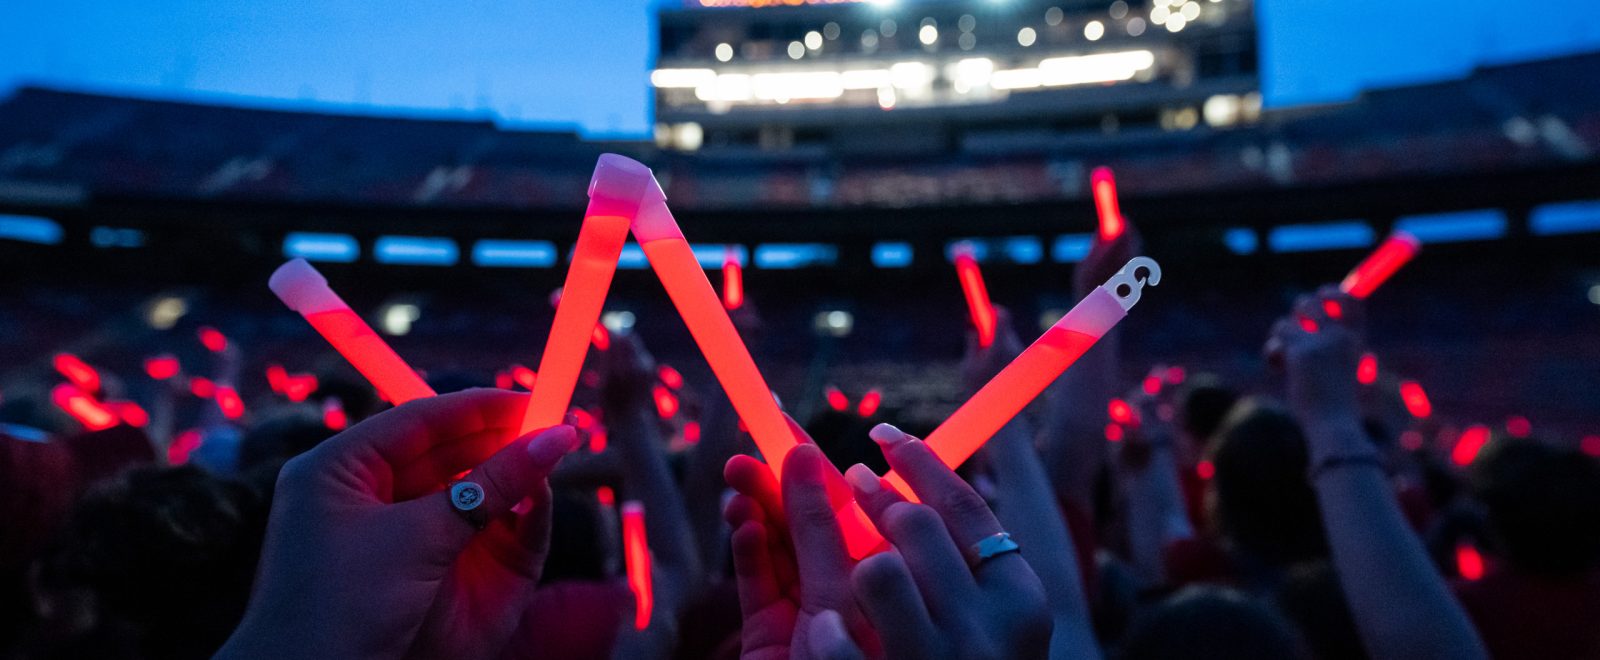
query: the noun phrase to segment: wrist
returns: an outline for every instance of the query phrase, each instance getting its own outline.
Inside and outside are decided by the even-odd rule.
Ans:
[[[1336,457],[1376,455],[1377,451],[1367,437],[1360,421],[1352,415],[1331,415],[1329,416],[1309,416],[1301,420],[1303,430],[1307,439],[1310,461],[1313,466]]]

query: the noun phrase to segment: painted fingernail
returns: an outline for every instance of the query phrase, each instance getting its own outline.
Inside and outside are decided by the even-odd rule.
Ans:
[[[825,460],[815,445],[803,444],[790,451],[786,458],[783,472],[787,476],[791,476],[796,482],[810,486],[821,486],[823,482],[821,463]]]
[[[880,423],[869,431],[869,437],[879,444],[885,450],[901,445],[908,441],[910,437],[902,431],[894,426],[887,423]]]
[[[561,425],[544,430],[533,437],[527,445],[527,450],[530,456],[537,465],[546,468],[552,467],[564,456],[576,447],[579,439],[575,429],[571,426]]]
[[[858,463],[850,467],[845,473],[845,479],[854,488],[864,494],[874,494],[880,489],[880,481],[878,476],[869,468],[863,464]]]

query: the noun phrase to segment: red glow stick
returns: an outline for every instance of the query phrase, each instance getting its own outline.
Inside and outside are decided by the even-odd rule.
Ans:
[[[742,307],[744,300],[744,290],[742,276],[742,267],[734,250],[730,248],[726,250],[722,272],[723,278],[723,303],[726,309],[733,310]]]
[[[1094,169],[1091,174],[1092,191],[1099,219],[1099,239],[1103,242],[1108,242],[1117,238],[1125,231],[1125,222],[1120,213],[1119,203],[1113,174],[1110,168],[1101,166]]]
[[[925,439],[926,445],[951,469],[960,465],[1051,384],[1124,317],[1139,300],[1145,285],[1158,285],[1162,274],[1157,263],[1146,257],[1136,257],[1103,285],[1095,289],[976,393]],[[908,498],[915,500],[915,495],[903,478],[891,470],[884,478]],[[1119,287],[1127,290],[1126,295],[1119,295]]]
[[[872,389],[867,392],[858,403],[857,414],[862,417],[871,417],[876,413],[881,405],[882,395],[880,391],[876,389]]]
[[[969,310],[972,322],[977,332],[979,346],[985,348],[991,346],[995,337],[997,319],[995,311],[990,299],[976,259],[972,256],[970,246],[960,246],[954,260],[960,282]]]
[[[63,383],[53,387],[51,395],[54,403],[89,431],[100,431],[116,426],[120,420],[119,416],[92,396],[71,383]]]
[[[225,385],[218,385],[215,390],[215,400],[224,417],[230,420],[236,420],[242,417],[246,411],[241,398],[233,387]]]
[[[1582,438],[1579,445],[1581,451],[1586,454],[1591,456],[1600,457],[1600,435],[1589,435]]]
[[[601,486],[597,488],[596,493],[598,503],[605,507],[613,507],[615,504],[615,494],[613,489],[608,486]]]
[[[1452,451],[1451,460],[1459,466],[1466,466],[1472,463],[1490,439],[1491,434],[1488,427],[1480,425],[1475,425],[1465,430],[1461,435]]]
[[[560,424],[569,407],[590,344],[600,351],[609,348],[609,335],[599,323],[605,299],[626,239],[630,222],[645,201],[664,198],[646,167],[629,159],[611,154],[603,154],[595,167],[588,192],[589,202],[538,369],[539,376],[522,423],[522,434]]]
[[[199,340],[205,348],[214,353],[219,353],[225,350],[228,342],[226,336],[215,328],[208,326],[203,326],[198,329],[197,334]]]
[[[658,367],[658,376],[662,383],[675,390],[680,389],[684,383],[682,375],[674,367],[663,364]]]
[[[342,405],[341,401],[336,397],[328,397],[323,404],[323,420],[326,427],[335,431],[343,431],[348,425],[348,416]]]
[[[608,437],[606,428],[601,425],[597,425],[589,431],[589,449],[591,453],[600,453],[605,451],[608,443]]]
[[[300,314],[353,366],[376,388],[384,399],[396,405],[416,399],[435,396],[434,390],[408,365],[329,287],[325,278],[303,259],[297,258],[281,266],[269,279],[269,287],[289,307]]]
[[[1121,425],[1113,422],[1108,424],[1105,428],[1104,432],[1106,439],[1110,442],[1119,442],[1123,440],[1125,436],[1125,430]]]
[[[1532,432],[1531,420],[1519,414],[1508,419],[1506,423],[1506,430],[1508,435],[1515,438],[1527,438]]]
[[[216,392],[216,384],[211,380],[207,378],[197,376],[190,379],[189,384],[189,388],[191,392],[195,397],[203,399],[210,399],[214,397]]]
[[[143,408],[133,401],[122,401],[120,402],[109,402],[107,406],[115,409],[119,417],[124,423],[136,428],[145,428],[149,422],[149,415]]]
[[[1461,542],[1456,546],[1455,553],[1458,574],[1466,581],[1478,581],[1484,576],[1486,565],[1485,561],[1478,549],[1469,542]]]
[[[1410,233],[1395,231],[1377,249],[1350,272],[1340,284],[1340,290],[1358,299],[1365,299],[1416,255],[1421,245],[1420,241]]]
[[[1405,406],[1410,414],[1419,419],[1424,419],[1430,417],[1432,413],[1431,403],[1423,387],[1415,381],[1408,380],[1402,382],[1399,387],[1399,392]]]
[[[283,394],[292,402],[303,402],[320,386],[315,375],[310,374],[290,375],[284,387]]]
[[[144,366],[147,375],[154,380],[167,380],[175,376],[179,373],[181,365],[176,357],[169,355],[159,355],[145,359]]]
[[[265,370],[265,376],[272,392],[282,394],[285,390],[289,381],[289,377],[286,370],[283,366],[276,364],[270,364]]]
[[[1108,415],[1113,422],[1124,425],[1130,425],[1134,423],[1135,416],[1132,406],[1126,401],[1119,398],[1110,400],[1108,407]]]
[[[643,631],[648,625],[653,611],[653,586],[651,574],[651,558],[647,542],[643,504],[637,501],[628,501],[623,503],[621,510],[622,518],[626,570],[629,586],[634,595],[636,607],[635,628]]]
[[[1162,379],[1157,375],[1152,374],[1146,377],[1142,383],[1142,391],[1148,395],[1154,396],[1159,394],[1163,386]]]
[[[685,444],[693,445],[698,443],[701,438],[701,427],[698,421],[691,421],[685,423],[683,429],[683,436]]]
[[[674,395],[670,389],[663,385],[658,385],[652,388],[652,394],[656,408],[660,417],[666,419],[673,417],[677,412],[679,408],[679,401],[676,395]]]
[[[199,448],[203,439],[199,431],[192,429],[188,429],[175,436],[167,449],[167,457],[170,465],[179,466],[187,463],[193,451]]]
[[[510,372],[512,382],[521,386],[530,391],[533,391],[537,383],[537,373],[531,369],[521,365],[513,365]]]
[[[847,396],[841,391],[830,385],[825,388],[824,393],[826,399],[830,407],[836,411],[842,412],[849,407],[849,402]]]
[[[53,367],[73,385],[82,392],[91,394],[98,391],[101,386],[101,377],[97,370],[93,368],[76,356],[68,353],[57,353],[53,359]]]
[[[1358,363],[1357,377],[1358,383],[1365,385],[1369,385],[1377,381],[1379,373],[1379,367],[1377,359],[1374,354],[1369,352],[1363,355]]]

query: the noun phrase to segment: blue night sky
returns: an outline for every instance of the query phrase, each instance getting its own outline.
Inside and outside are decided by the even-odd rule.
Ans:
[[[0,95],[23,82],[151,96],[239,102],[254,105],[448,117],[497,117],[511,126],[576,125],[591,134],[643,134],[649,125],[646,72],[652,46],[651,0],[466,0],[457,2],[344,0],[281,2],[228,0],[6,0],[0,3]],[[1263,79],[1269,105],[1345,100],[1364,87],[1460,76],[1477,65],[1600,49],[1600,24],[1579,0],[1528,2],[1517,0],[1257,0],[1263,38]]]

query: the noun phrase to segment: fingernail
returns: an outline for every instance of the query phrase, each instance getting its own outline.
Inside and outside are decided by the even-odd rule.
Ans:
[[[579,439],[575,429],[571,426],[561,425],[544,430],[533,437],[529,442],[527,448],[528,453],[535,463],[542,467],[547,468],[553,467],[560,459],[576,447]]]
[[[820,452],[814,445],[803,444],[790,451],[785,460],[784,474],[789,475],[799,483],[814,486],[819,486],[823,484],[822,470],[819,465],[822,460]],[[793,466],[788,465],[792,462]]]
[[[869,437],[879,444],[883,449],[887,450],[903,444],[911,438],[898,428],[887,423],[880,423],[869,431]]]
[[[874,494],[880,489],[880,481],[878,476],[869,468],[863,464],[858,463],[850,467],[845,473],[845,479],[854,488],[864,494]]]
[[[578,424],[578,416],[573,412],[568,412],[563,418],[563,423],[566,425],[576,427]]]

